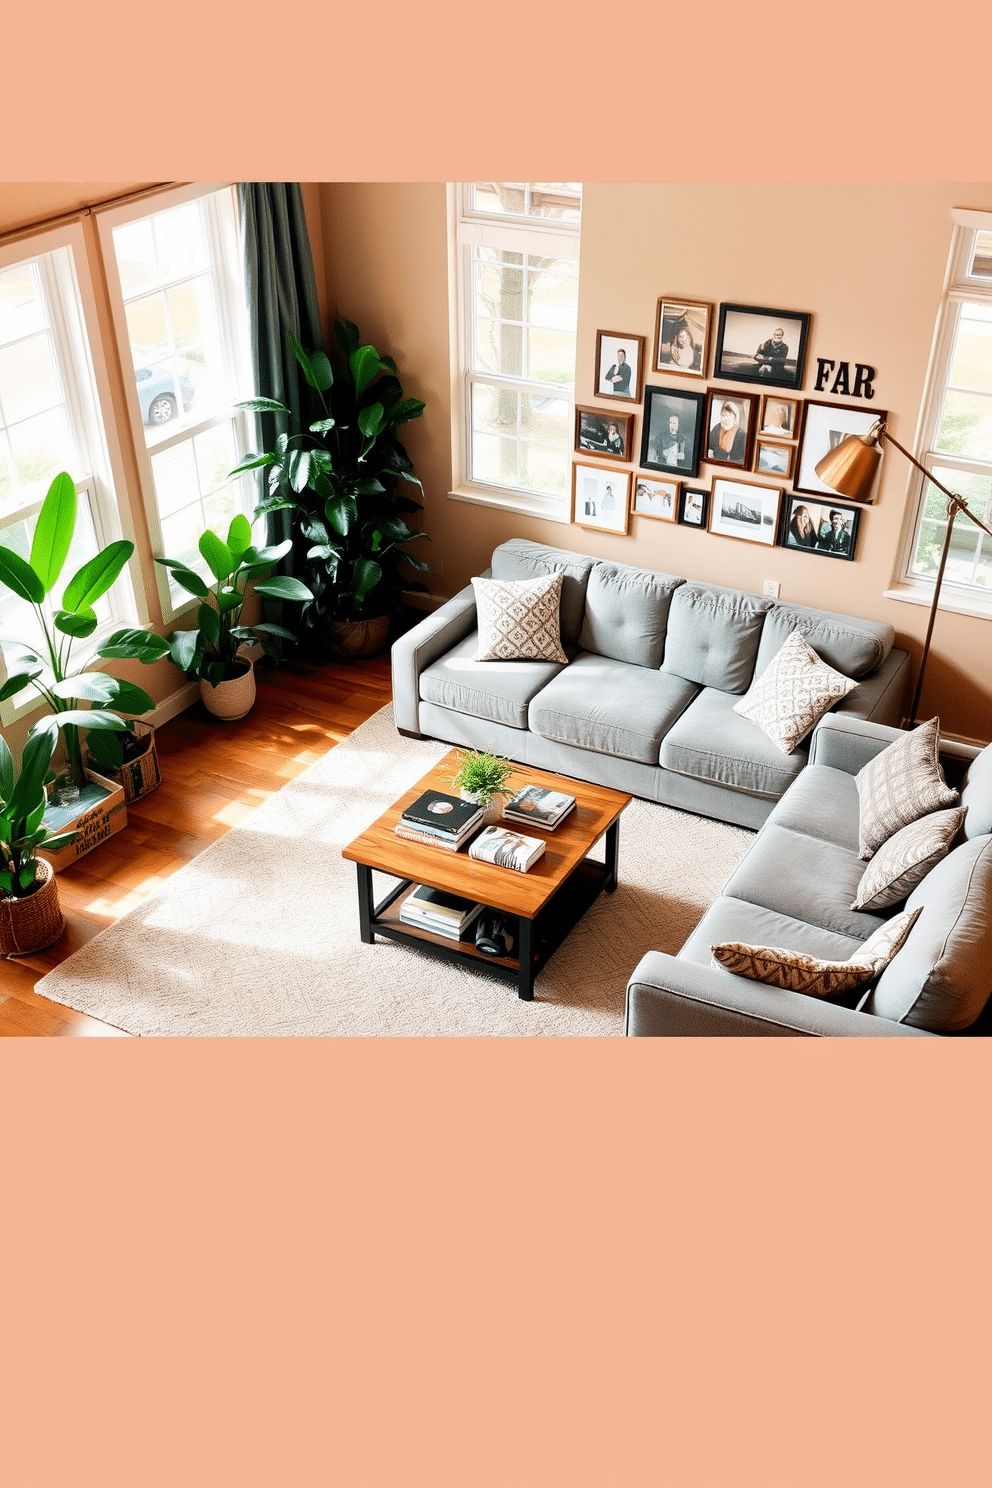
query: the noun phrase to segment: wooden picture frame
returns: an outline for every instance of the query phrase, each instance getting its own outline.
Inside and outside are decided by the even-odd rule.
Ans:
[[[770,487],[733,479],[715,477],[712,484],[708,529],[709,533],[774,547],[777,540],[779,516],[783,493],[782,487]]]
[[[678,523],[706,531],[710,499],[710,492],[704,489],[690,488],[683,484],[679,499]]]
[[[635,516],[644,516],[653,519],[672,522],[676,521],[679,503],[680,481],[671,479],[655,480],[638,474],[635,478],[632,511]]]
[[[759,395],[733,390],[710,388],[707,395],[703,457],[704,461],[742,470],[749,469],[760,400]],[[725,431],[732,437],[732,446],[725,452],[719,442]],[[729,410],[734,410],[734,420],[725,425],[724,421],[730,417]]]
[[[813,500],[806,496],[788,493],[782,507],[779,545],[790,550],[848,561],[854,561],[863,506],[850,505],[845,501]],[[835,519],[835,512],[841,515],[840,522]]]
[[[802,388],[811,313],[725,303],[720,308],[713,376],[718,378],[797,390]]]
[[[644,391],[644,414],[642,422],[642,437],[639,463],[642,468],[694,479],[698,476],[701,446],[704,433],[705,393],[685,389],[648,386]]]
[[[575,410],[575,453],[630,462],[634,414],[596,408],[577,406]]]
[[[887,412],[870,406],[833,404],[818,400],[806,400],[803,409],[802,430],[799,443],[794,491],[829,499],[837,494],[815,475],[815,465],[848,434],[865,435],[877,420],[886,421]],[[873,498],[871,492],[865,504],[870,504]]]
[[[802,414],[802,400],[772,393],[763,395],[756,436],[768,440],[774,440],[782,442],[792,442],[798,440]]]
[[[758,436],[755,441],[752,469],[756,473],[785,481],[791,480],[796,446],[762,438]]]
[[[645,352],[645,336],[598,329],[596,336],[596,348],[594,396],[636,403],[641,402]],[[630,370],[624,375],[624,367]]]
[[[705,378],[707,373],[713,314],[713,304],[672,296],[665,296],[658,299],[654,346],[654,370],[661,373],[690,377]]]
[[[572,462],[572,519],[574,524],[588,529],[625,535],[629,533],[630,516],[631,473],[604,467]]]

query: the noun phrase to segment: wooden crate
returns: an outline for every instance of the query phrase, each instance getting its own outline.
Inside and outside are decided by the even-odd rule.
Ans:
[[[78,831],[80,835],[75,841],[55,852],[39,849],[39,855],[51,863],[56,872],[62,871],[122,829],[127,823],[125,796],[123,786],[91,770],[86,770],[87,783],[103,793],[101,798],[93,799],[95,792],[84,787],[84,798],[75,807],[63,806],[49,806],[42,823],[52,832]]]

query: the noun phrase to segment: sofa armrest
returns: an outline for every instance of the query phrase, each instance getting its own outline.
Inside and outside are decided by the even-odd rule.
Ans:
[[[685,961],[660,952],[648,952],[639,962],[627,984],[624,1034],[631,1036],[705,1037],[738,1036],[808,1036],[812,1037],[937,1036],[923,1030],[807,996],[775,988],[715,968]]]
[[[423,670],[452,648],[476,627],[476,607],[473,585],[469,585],[395,641],[391,650],[393,708],[396,727],[402,731],[419,736],[419,678]]]
[[[809,763],[828,766],[856,775],[874,757],[896,740],[906,735],[901,729],[837,713],[827,713],[818,723],[813,731],[810,748]]]
[[[833,712],[897,727],[902,723],[910,675],[910,663],[909,652],[895,647],[879,667],[861,681],[857,687],[834,708]]]

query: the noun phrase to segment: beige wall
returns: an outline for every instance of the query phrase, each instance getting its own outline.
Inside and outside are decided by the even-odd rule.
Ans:
[[[992,184],[829,185],[589,184],[584,196],[576,393],[579,402],[596,403],[592,393],[596,330],[615,329],[652,337],[658,296],[664,294],[809,310],[813,315],[803,395],[812,396],[817,354],[876,366],[876,406],[889,410],[892,433],[912,446],[949,244],[952,206],[992,209]],[[886,454],[875,504],[864,512],[856,562],[849,564],[744,543],[634,516],[628,538],[617,537],[448,500],[451,481],[446,194],[444,184],[335,183],[322,186],[321,198],[330,305],[357,322],[364,336],[396,358],[405,388],[428,403],[423,420],[410,427],[407,445],[428,491],[426,521],[437,575],[429,581],[438,593],[451,594],[484,566],[495,543],[519,535],[713,582],[759,590],[765,577],[781,580],[783,598],[886,620],[916,656],[927,624],[925,608],[883,598],[892,581],[906,501],[909,466],[895,450]],[[920,716],[939,711],[945,730],[984,741],[992,737],[992,622],[941,612],[936,628]],[[703,464],[699,484],[709,486],[713,467]]]

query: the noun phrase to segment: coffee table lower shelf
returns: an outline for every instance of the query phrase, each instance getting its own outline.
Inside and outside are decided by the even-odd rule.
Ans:
[[[616,888],[615,857],[611,865],[609,852],[605,863],[586,858],[577,866],[533,920],[498,910],[510,920],[517,919],[517,957],[494,957],[476,949],[474,939],[457,942],[399,921],[403,901],[416,886],[416,880],[404,879],[376,905],[373,894],[372,869],[358,862],[357,866],[361,940],[371,945],[377,936],[409,944],[431,955],[478,972],[486,972],[516,986],[519,998],[532,1001],[535,977],[602,891],[611,892]],[[466,933],[474,937],[474,922]]]

